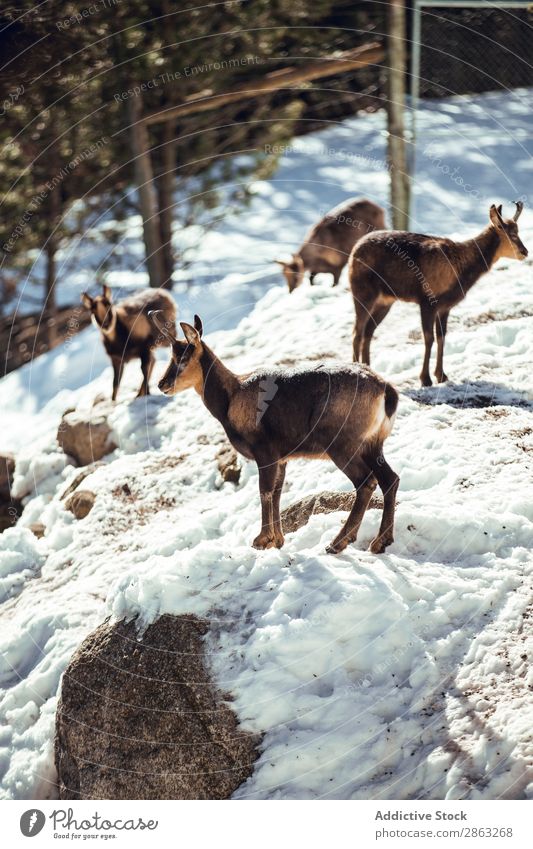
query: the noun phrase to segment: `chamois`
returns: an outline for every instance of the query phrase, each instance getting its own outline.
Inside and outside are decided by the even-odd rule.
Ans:
[[[166,323],[175,331],[176,306],[169,293],[161,289],[149,289],[141,291],[123,300],[115,305],[112,301],[111,289],[104,284],[102,294],[93,298],[85,292],[80,298],[85,307],[90,310],[93,323],[100,330],[104,347],[112,362],[114,375],[113,380],[112,400],[115,402],[125,363],[134,358],[140,358],[143,378],[137,397],[149,395],[149,381],[154,363],[152,348],[158,345],[169,345],[166,335],[155,331],[153,324],[147,314],[153,310],[161,310]]]
[[[355,246],[349,260],[349,277],[356,313],[353,343],[353,359],[370,365],[370,345],[375,328],[381,323],[396,300],[415,302],[420,308],[425,347],[425,352],[420,379],[423,386],[432,386],[429,365],[435,327],[437,339],[437,357],[435,375],[440,384],[448,379],[443,368],[443,355],[448,317],[451,308],[463,299],[469,290],[499,257],[523,260],[529,253],[519,238],[517,222],[524,204],[518,201],[513,219],[503,219],[501,206],[491,205],[489,214],[490,223],[478,236],[465,241],[455,241],[445,238],[400,231],[384,231],[363,237]]]
[[[241,454],[257,463],[262,514],[261,531],[252,543],[255,548],[281,547],[284,542],[279,508],[287,461],[296,458],[331,459],[349,478],[357,490],[356,499],[345,524],[327,549],[328,553],[338,553],[355,540],[373,491],[378,483],[383,493],[384,503],[380,530],[370,546],[372,553],[381,553],[393,540],[395,501],[399,478],[386,462],[382,452],[383,443],[391,431],[398,400],[396,390],[368,368],[358,365],[304,367],[292,370],[270,369],[240,377],[229,370],[203,341],[201,320],[195,315],[194,326],[181,322],[185,340],[179,340],[161,325],[156,312],[151,316],[162,333],[166,333],[172,345],[171,361],[158,386],[165,395],[173,395],[192,386],[200,395],[206,407],[222,425],[231,443]]]
[[[331,273],[333,277],[333,286],[337,286],[342,271],[348,260],[351,251],[357,240],[371,231],[385,229],[384,209],[369,200],[358,198],[351,198],[330,210],[308,233],[301,247],[292,257],[290,262],[274,260],[281,265],[290,293],[301,284],[306,270],[310,272],[310,284],[314,284],[314,277],[319,273]]]

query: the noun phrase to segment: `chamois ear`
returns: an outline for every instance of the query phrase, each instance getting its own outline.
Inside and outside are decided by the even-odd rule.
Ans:
[[[200,341],[200,337],[198,331],[192,326],[184,322],[180,322],[180,325],[184,334],[186,341],[190,344],[194,346],[199,345]]]
[[[81,301],[84,306],[88,309],[90,310],[92,307],[93,303],[93,299],[85,292],[84,291],[81,295]]]
[[[500,205],[497,210],[495,204],[492,204],[490,208],[489,214],[490,220],[493,225],[498,228],[503,228],[503,220],[501,214],[502,206]]]
[[[112,300],[112,295],[110,287],[104,284],[103,285],[103,297],[110,301]]]
[[[203,333],[203,325],[201,320],[199,316],[195,314],[194,319],[194,326],[197,331],[200,338],[202,337]]]
[[[274,259],[273,262],[283,267],[284,268],[288,266],[290,264],[286,262],[278,259]]]

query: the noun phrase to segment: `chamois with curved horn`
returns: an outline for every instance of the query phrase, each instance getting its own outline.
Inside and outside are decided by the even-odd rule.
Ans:
[[[332,209],[308,232],[301,247],[288,262],[278,259],[274,262],[281,265],[290,293],[302,283],[306,270],[310,275],[310,284],[313,285],[315,276],[320,273],[330,273],[333,277],[333,286],[337,286],[342,270],[347,262],[354,244],[363,236],[374,230],[382,230],[385,226],[384,210],[380,206],[369,200],[361,198],[351,198]]]
[[[151,289],[143,290],[114,305],[110,288],[104,284],[102,294],[95,297],[82,293],[81,300],[85,307],[90,310],[93,323],[100,331],[104,347],[111,360],[113,368],[113,378],[112,401],[116,399],[125,364],[136,357],[140,359],[143,378],[137,397],[149,395],[149,381],[155,360],[152,349],[160,345],[168,346],[175,334],[176,304],[168,292],[162,289]],[[160,310],[164,318],[164,331],[157,332],[149,318],[149,311]]]
[[[500,257],[522,260],[529,254],[519,237],[517,222],[523,208],[523,202],[516,202],[516,211],[513,218],[503,219],[501,206],[491,205],[489,213],[489,224],[479,235],[464,241],[400,231],[384,231],[363,237],[355,246],[349,261],[349,276],[356,313],[353,343],[353,358],[368,365],[370,361],[370,345],[374,331],[383,320],[396,300],[409,301],[419,304],[425,347],[425,351],[420,380],[425,387],[432,384],[429,372],[430,357],[435,331],[437,338],[437,357],[435,375],[440,384],[448,379],[443,368],[443,354],[449,312]]]
[[[202,339],[202,321],[195,315],[194,325],[180,323],[185,339],[173,339],[170,363],[158,386],[165,395],[173,395],[191,387],[198,392],[208,410],[222,425],[230,441],[238,452],[257,463],[262,514],[261,530],[252,545],[259,549],[282,546],[284,542],[279,506],[287,462],[294,458],[323,459],[329,458],[349,477],[356,489],[356,499],[346,523],[327,549],[328,553],[338,553],[355,539],[372,494],[378,483],[383,493],[384,503],[380,530],[370,546],[371,552],[380,553],[393,541],[395,500],[399,479],[382,456],[383,443],[391,431],[398,401],[396,390],[368,368],[358,365],[305,367],[289,370],[270,368],[240,377],[228,369]],[[157,327],[161,317],[151,314]]]

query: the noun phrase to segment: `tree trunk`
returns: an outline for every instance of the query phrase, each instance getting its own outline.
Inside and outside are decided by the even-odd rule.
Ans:
[[[57,327],[57,308],[55,291],[56,277],[56,259],[57,245],[55,233],[48,238],[46,246],[46,259],[45,304],[43,314],[43,318],[46,324],[47,332],[47,342],[50,349],[56,346],[58,340]]]
[[[141,120],[142,106],[140,96],[133,96],[129,100],[130,140],[134,161],[135,182],[137,186],[141,216],[142,218],[147,270],[151,287],[162,287],[165,283],[165,278],[159,220],[147,129]]]
[[[159,172],[156,179],[159,211],[160,235],[162,250],[164,280],[163,287],[172,289],[172,276],[174,269],[174,258],[172,246],[172,222],[174,175],[175,171],[175,154],[176,146],[174,136],[174,122],[164,124],[163,130]]]
[[[410,191],[404,121],[405,109],[406,37],[405,0],[391,0],[387,6],[387,40],[388,62],[387,106],[388,128],[388,161],[390,170],[391,190],[391,200],[393,227],[400,230],[409,230],[409,213]]]

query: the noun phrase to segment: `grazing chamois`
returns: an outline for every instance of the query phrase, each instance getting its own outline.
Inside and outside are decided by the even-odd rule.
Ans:
[[[290,262],[274,260],[281,265],[290,293],[302,283],[306,270],[310,273],[310,284],[313,285],[315,275],[319,273],[331,273],[333,277],[333,286],[337,286],[342,271],[348,260],[351,251],[356,242],[363,236],[374,230],[385,229],[384,209],[367,199],[351,198],[332,209],[309,231],[301,247],[292,257]]]
[[[281,266],[290,293],[303,281],[305,272],[309,270],[309,283],[313,285],[316,274],[332,274],[334,287],[338,283],[341,272],[347,262],[351,251],[357,240],[374,230],[382,230],[385,226],[385,212],[381,207],[369,200],[362,198],[350,198],[332,209],[309,231],[301,248],[293,255],[290,263],[279,259],[274,260]]]
[[[383,493],[384,504],[380,530],[370,546],[371,552],[380,553],[393,541],[395,500],[399,479],[383,458],[382,447],[392,428],[398,397],[396,390],[366,367],[358,365],[304,367],[292,370],[270,369],[239,377],[228,369],[203,341],[201,320],[195,315],[194,326],[181,322],[185,340],[178,340],[159,324],[158,315],[152,317],[162,333],[166,332],[172,344],[171,361],[158,386],[165,395],[173,395],[192,386],[199,393],[206,407],[222,425],[230,441],[237,451],[257,463],[262,514],[261,531],[252,543],[255,548],[281,547],[284,542],[279,508],[287,461],[296,458],[331,459],[349,478],[357,489],[356,500],[342,529],[326,550],[330,553],[338,553],[355,540],[373,491],[378,483]]]
[[[157,345],[169,345],[167,337],[156,331],[148,315],[151,310],[160,310],[166,323],[175,331],[176,305],[169,293],[161,289],[151,289],[143,290],[113,305],[111,291],[108,286],[104,285],[102,294],[93,298],[86,293],[82,293],[81,300],[85,307],[90,310],[93,323],[100,330],[104,347],[112,362],[114,375],[113,380],[112,400],[115,402],[125,363],[135,358],[140,358],[143,378],[137,397],[149,395],[149,381],[154,363],[153,347]]]
[[[448,379],[443,368],[443,355],[448,317],[451,308],[463,299],[469,290],[492,266],[497,259],[504,257],[522,260],[529,254],[519,237],[517,222],[524,204],[518,201],[513,219],[502,219],[502,206],[491,205],[489,214],[490,223],[478,236],[465,241],[456,241],[446,238],[399,231],[386,231],[365,236],[354,248],[349,261],[349,277],[356,313],[353,343],[353,359],[370,365],[370,345],[375,328],[381,323],[396,300],[409,301],[419,304],[425,345],[425,352],[420,379],[423,386],[432,386],[429,366],[435,328],[437,339],[437,357],[435,375],[440,384]]]

